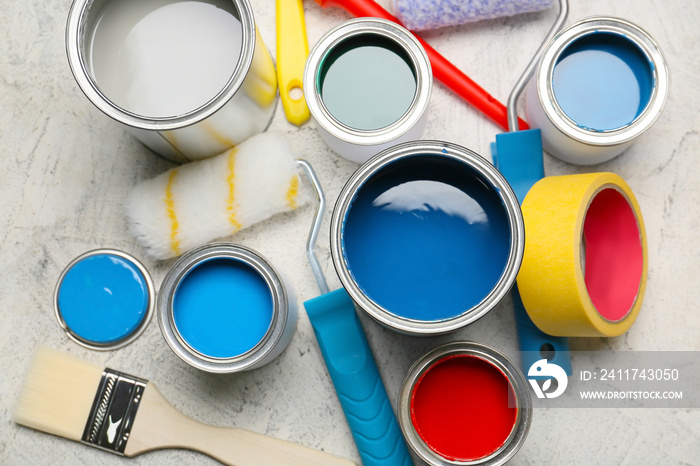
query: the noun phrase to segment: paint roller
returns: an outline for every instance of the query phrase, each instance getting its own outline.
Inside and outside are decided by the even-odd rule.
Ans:
[[[516,104],[521,94],[531,77],[546,45],[562,27],[568,15],[568,0],[559,0],[559,13],[546,37],[512,90],[507,103],[509,126],[509,132],[496,135],[496,142],[491,144],[494,164],[505,177],[513,189],[521,204],[531,187],[544,176],[543,150],[540,129],[521,130],[518,124]],[[533,323],[525,309],[516,284],[512,293],[522,364],[525,371],[543,357],[563,368],[569,376],[572,372],[568,339],[564,337],[555,337],[544,333]]]
[[[331,292],[314,251],[325,208],[325,198],[319,181],[310,164],[300,161],[301,165],[314,188],[318,203],[306,247],[307,256],[321,293],[318,297],[305,301],[304,306],[311,323],[329,373],[364,466],[409,466],[413,464],[408,448],[391,405],[352,299],[343,287]]]
[[[394,11],[399,20],[409,29],[413,31],[419,31],[435,29],[483,20],[541,11],[549,8],[554,0],[482,0],[476,1],[454,0],[393,0]]]
[[[306,203],[310,199],[301,182],[296,162],[286,138],[281,133],[267,132],[250,138],[239,145],[215,157],[178,166],[152,179],[144,181],[135,186],[126,198],[125,208],[130,231],[145,249],[148,255],[156,259],[165,259],[178,256],[191,249],[215,239],[225,237],[279,213],[292,210]]]

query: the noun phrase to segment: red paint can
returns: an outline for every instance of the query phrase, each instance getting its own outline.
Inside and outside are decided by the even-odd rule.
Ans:
[[[518,368],[503,354],[490,346],[471,342],[454,342],[436,348],[417,361],[411,368],[402,385],[399,402],[399,421],[408,444],[419,457],[430,465],[501,465],[510,460],[523,444],[529,430],[532,416],[532,406],[526,380]]]

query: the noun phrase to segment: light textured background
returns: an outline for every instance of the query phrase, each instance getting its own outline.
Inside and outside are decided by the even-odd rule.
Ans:
[[[93,248],[114,247],[143,257],[143,251],[127,231],[121,203],[133,184],[167,170],[172,164],[158,157],[97,110],[82,95],[69,71],[64,49],[64,27],[70,0],[1,0],[0,11],[0,285],[0,463],[11,465],[87,464],[122,464],[125,459],[13,425],[10,418],[32,350],[41,343],[77,356],[152,380],[178,409],[197,419],[217,425],[242,427],[359,460],[305,313],[301,312],[295,336],[286,352],[272,364],[248,373],[224,376],[207,375],[184,364],[168,349],[154,321],[136,343],[118,351],[102,353],[81,349],[59,331],[52,309],[52,295],[59,273],[75,256]],[[573,0],[569,22],[599,13],[628,19],[646,28],[662,47],[671,69],[672,89],[667,108],[655,126],[623,155],[601,166],[581,168],[544,156],[548,175],[611,170],[626,179],[639,199],[648,231],[650,264],[647,294],[638,320],[628,333],[615,339],[573,339],[574,349],[665,350],[700,350],[699,248],[700,162],[700,97],[698,81],[700,74],[700,3],[694,0]],[[637,409],[633,410],[537,409],[528,440],[511,464],[700,464],[700,410]],[[433,31],[423,37],[501,101],[505,98],[554,18],[554,10]],[[432,347],[449,340],[470,339],[488,343],[517,358],[511,303],[508,299],[487,316],[452,336],[418,339],[399,335],[362,318],[392,403],[409,365]],[[303,252],[312,206],[294,212],[276,217],[240,233],[231,239],[259,250],[290,278],[300,303],[319,294]],[[485,155],[499,129],[439,84],[435,85],[425,137],[456,142]],[[287,123],[279,106],[271,128],[287,134],[296,153],[314,163],[331,202],[356,166],[331,153],[322,142],[312,121],[299,128]],[[323,10],[310,0],[304,2],[309,40],[312,46],[325,31],[350,17],[340,10]],[[214,460],[186,451],[153,452],[131,460],[135,464],[215,464]],[[270,50],[275,51],[275,2],[252,0],[257,24]],[[325,228],[318,249],[332,288],[339,286],[327,253],[328,236]],[[158,285],[172,262],[157,263],[143,259]]]

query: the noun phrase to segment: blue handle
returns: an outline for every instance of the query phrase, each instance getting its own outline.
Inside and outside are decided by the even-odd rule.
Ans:
[[[526,371],[539,360],[545,358],[550,362],[558,365],[565,371],[568,376],[572,376],[572,368],[569,350],[569,340],[565,337],[557,337],[546,334],[536,327],[525,310],[516,285],[512,292],[512,296],[514,307],[516,326],[521,354],[521,363],[524,371]]]
[[[313,328],[330,375],[363,463],[365,466],[412,465],[412,461],[392,408],[365,335],[355,311],[354,303],[343,288],[304,302],[305,307]]]
[[[495,166],[505,177],[513,189],[521,205],[530,188],[544,176],[543,152],[541,134],[539,129],[496,134],[496,142],[490,145]],[[543,351],[549,353],[548,360],[562,367],[568,375],[572,375],[572,369],[569,348],[568,338],[551,336],[539,330],[531,320],[524,307],[516,285],[513,289],[512,295],[514,306],[516,326],[521,354],[521,361],[523,372],[527,373],[529,368],[538,360],[543,358]]]

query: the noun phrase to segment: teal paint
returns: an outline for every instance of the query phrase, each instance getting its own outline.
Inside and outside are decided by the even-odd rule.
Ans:
[[[241,355],[254,348],[265,337],[273,318],[273,301],[270,289],[262,275],[250,265],[240,260],[228,258],[217,258],[204,261],[194,266],[181,280],[173,296],[173,320],[179,334],[191,348],[203,355],[215,358],[231,358]]]
[[[384,128],[398,121],[409,109],[415,97],[417,86],[415,74],[409,55],[393,41],[375,34],[363,34],[346,39],[332,49],[323,60],[317,84],[323,103],[331,115],[342,124],[355,129],[369,131]]]
[[[438,321],[462,315],[481,302],[492,290],[502,277],[510,254],[511,240],[509,216],[498,192],[487,180],[466,164],[438,155],[417,155],[392,162],[373,174],[358,190],[346,214],[342,230],[341,243],[348,270],[362,292],[371,300],[396,316],[423,321]]]
[[[629,39],[622,35],[608,32],[594,32],[575,40],[565,48],[554,67],[552,85],[555,98],[562,111],[580,127],[596,131],[609,131],[629,126],[644,110],[650,101],[654,86],[654,78],[653,67],[641,49]]]
[[[68,330],[81,340],[98,345],[106,345],[119,342],[129,336],[138,329],[143,320],[147,316],[151,297],[146,279],[137,266],[129,260],[119,256],[110,254],[97,254],[88,256],[76,262],[65,273],[60,283],[57,298],[58,311]]]

